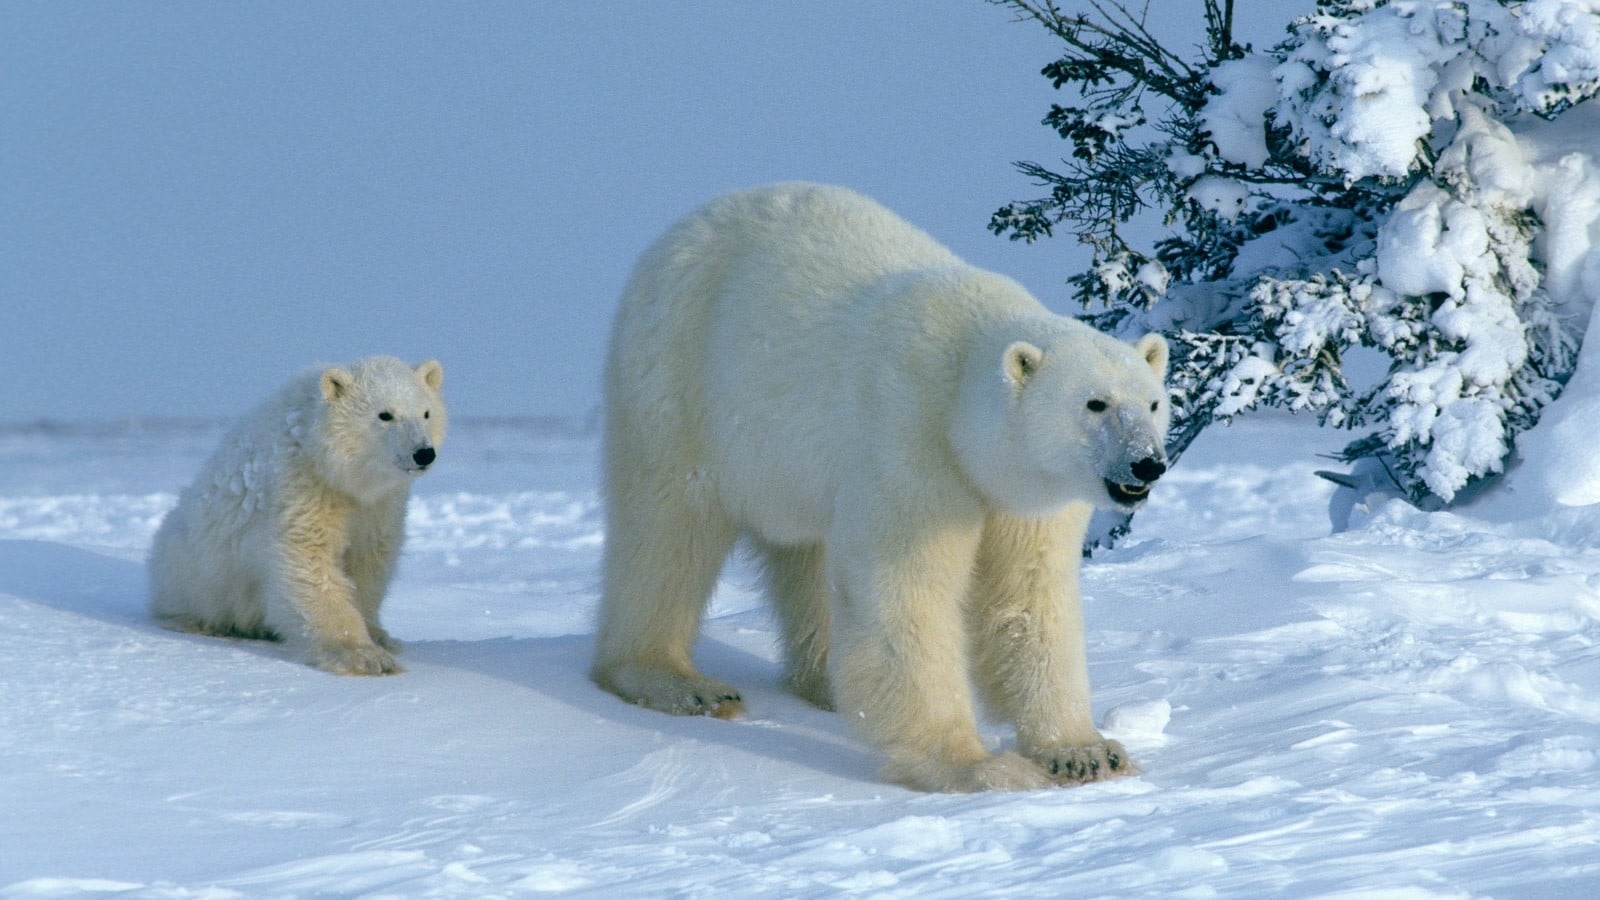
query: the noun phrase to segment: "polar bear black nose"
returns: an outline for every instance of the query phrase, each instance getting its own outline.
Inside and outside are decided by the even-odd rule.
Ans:
[[[431,447],[422,447],[414,452],[412,459],[418,466],[425,467],[429,466],[436,458],[436,451]]]
[[[1165,463],[1153,457],[1147,457],[1134,463],[1131,467],[1134,476],[1145,482],[1155,482],[1167,469]]]

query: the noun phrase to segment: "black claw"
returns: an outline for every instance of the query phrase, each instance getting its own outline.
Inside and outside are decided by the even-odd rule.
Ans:
[[[729,702],[742,702],[742,695],[736,692],[717,695],[712,702],[708,702],[704,696],[697,693],[692,695],[693,704],[698,708],[706,710],[714,709],[724,703]]]

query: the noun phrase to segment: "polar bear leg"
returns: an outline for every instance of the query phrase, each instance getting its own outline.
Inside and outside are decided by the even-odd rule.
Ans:
[[[794,547],[761,545],[768,596],[781,625],[784,641],[788,686],[797,695],[822,709],[834,709],[827,673],[830,591],[823,545],[818,544]]]
[[[281,573],[269,580],[263,593],[267,625],[293,649],[314,666],[340,675],[369,675],[392,674],[403,671],[391,652],[373,643],[364,620],[352,601],[354,588],[348,577],[336,567],[296,560],[285,564]]]
[[[390,652],[374,644],[364,618],[356,603],[356,587],[343,565],[351,511],[347,504],[334,502],[314,491],[290,491],[287,495],[294,498],[282,512],[273,553],[277,560],[265,580],[263,601],[266,624],[315,666],[336,674],[359,675],[391,674],[403,671]]]
[[[264,622],[258,570],[232,552],[233,541],[218,536],[218,530],[197,523],[195,509],[182,504],[169,513],[154,539],[148,565],[151,614],[163,627],[182,632],[253,639],[277,640],[281,636]]]
[[[380,623],[379,610],[392,578],[404,535],[405,497],[400,497],[383,509],[362,515],[353,522],[344,566],[352,583],[353,600],[365,623],[371,640],[380,647],[393,653],[402,649],[401,643],[389,635]]]
[[[698,673],[691,656],[706,605],[737,533],[693,478],[643,467],[629,468],[607,460],[616,476],[607,484],[608,528],[604,557],[604,583],[593,678],[601,686],[627,701],[674,714],[733,718],[742,712],[742,697],[736,689]]]
[[[978,542],[977,529],[950,529],[909,539],[901,534],[890,547],[868,537],[869,551],[849,554],[835,565],[840,589],[835,593],[832,681],[839,711],[851,719],[889,757],[884,776],[916,789],[959,792],[996,789],[1031,789],[1049,786],[1050,780],[1039,767],[1015,754],[991,755],[977,732],[967,666],[962,607]]]
[[[992,513],[985,524],[969,613],[976,655],[975,664],[979,685],[991,709],[1016,722],[1020,751],[1061,783],[1081,783],[1137,773],[1138,769],[1120,744],[1102,737],[1092,722],[1084,630],[1078,586],[1079,557],[1088,510],[1073,509],[1053,519],[1027,520]]]
[[[148,567],[150,587],[150,608],[152,616],[165,627],[175,630],[208,634],[210,621],[216,616],[207,616],[198,598],[222,596],[221,587],[200,562],[208,558],[195,548],[187,522],[186,509],[180,506],[169,513],[153,541]]]

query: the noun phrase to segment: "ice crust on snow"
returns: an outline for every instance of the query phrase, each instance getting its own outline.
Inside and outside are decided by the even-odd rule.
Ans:
[[[1168,700],[1162,699],[1147,702],[1122,704],[1107,711],[1103,721],[1103,727],[1111,735],[1125,740],[1135,738],[1147,741],[1161,741],[1172,716],[1172,706]]]

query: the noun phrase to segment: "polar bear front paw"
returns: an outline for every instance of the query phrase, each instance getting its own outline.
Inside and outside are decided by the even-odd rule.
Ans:
[[[360,645],[322,645],[312,651],[310,660],[313,665],[335,674],[346,675],[383,675],[394,674],[404,671],[391,652],[373,644]]]
[[[1120,743],[1114,740],[1104,739],[1088,745],[1051,748],[1035,755],[1037,761],[1056,783],[1066,785],[1081,784],[1137,774],[1140,770]]]
[[[643,706],[676,715],[702,715],[725,719],[737,718],[743,711],[742,695],[733,687],[698,674],[685,674],[659,667],[624,664],[595,672],[595,679],[600,685],[625,700]]]

